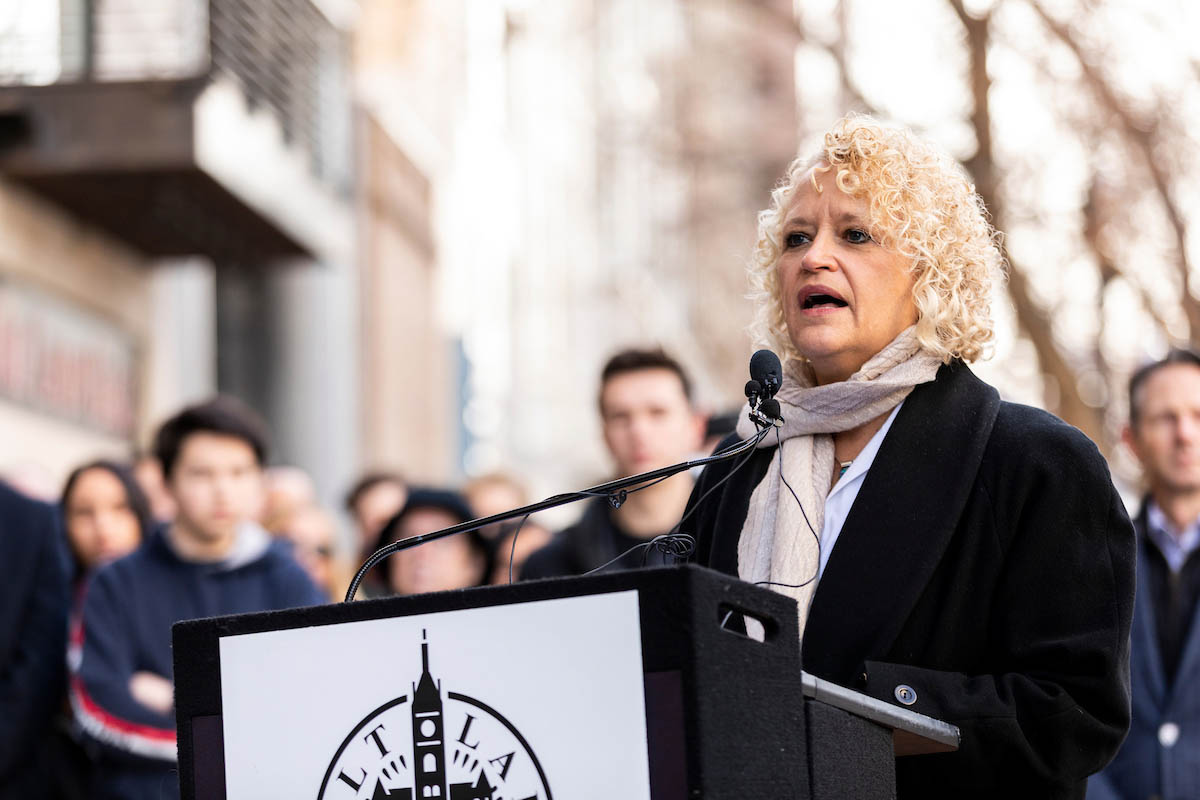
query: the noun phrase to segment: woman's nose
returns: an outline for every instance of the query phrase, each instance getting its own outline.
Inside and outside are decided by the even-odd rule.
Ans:
[[[837,261],[833,251],[831,238],[827,232],[819,230],[805,252],[801,262],[802,268],[808,271],[837,270]]]

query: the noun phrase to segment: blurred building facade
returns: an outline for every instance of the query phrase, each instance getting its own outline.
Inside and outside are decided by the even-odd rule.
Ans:
[[[595,410],[598,370],[618,347],[658,343],[677,354],[696,375],[702,401],[715,409],[739,399],[747,354],[744,264],[754,240],[754,213],[795,150],[794,35],[777,36],[778,20],[792,18],[787,0],[735,4],[673,0],[519,0],[482,4],[458,0],[63,0],[59,5],[21,0],[0,10],[0,271],[0,301],[44,321],[64,316],[58,339],[89,344],[77,358],[113,364],[102,402],[89,379],[77,403],[118,407],[119,425],[50,404],[45,389],[0,390],[0,424],[48,444],[63,425],[62,448],[29,449],[57,476],[81,458],[140,445],[165,413],[217,389],[239,395],[267,414],[277,437],[279,459],[308,468],[329,500],[364,466],[395,465],[421,480],[444,480],[501,467],[516,472],[544,494],[599,478],[606,468]],[[0,352],[2,373],[27,368],[29,386],[50,385],[33,366]]]
[[[658,343],[677,354],[696,375],[702,401],[717,408],[738,400],[751,347],[742,329],[749,319],[743,266],[754,240],[754,214],[796,150],[792,32],[778,35],[779,19],[791,20],[791,3],[767,0],[746,4],[645,0],[611,2],[528,0],[469,5],[464,2],[364,0],[357,73],[361,97],[372,98],[409,153],[418,154],[433,186],[440,286],[439,320],[451,338],[462,342],[462,468],[469,473],[504,467],[533,479],[538,494],[550,493],[600,478],[606,467],[595,408],[599,372],[606,358],[622,346]]]
[[[452,384],[429,380],[421,399],[383,373],[408,359],[370,345],[391,335],[388,319],[400,318],[426,336],[428,328],[408,312],[431,307],[432,251],[427,184],[372,117],[352,100],[351,44],[358,3],[306,0],[264,3],[244,0],[65,0],[60,4],[21,0],[0,10],[0,275],[0,434],[20,461],[0,465],[0,471],[37,472],[54,485],[72,465],[99,454],[122,455],[142,444],[165,414],[218,390],[239,396],[264,413],[276,438],[276,460],[303,465],[331,503],[365,463],[402,462],[413,470],[445,473],[453,457],[445,425],[431,423],[451,399]],[[407,309],[375,302],[381,291],[405,301]]]

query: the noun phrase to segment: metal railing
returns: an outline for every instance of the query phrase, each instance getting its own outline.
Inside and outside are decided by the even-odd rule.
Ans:
[[[40,0],[12,0],[0,4],[0,84],[17,85],[59,83],[86,80],[110,81],[179,78],[204,74],[209,65],[207,33],[208,0],[61,0],[57,4]]]
[[[309,155],[313,173],[342,191],[349,189],[351,160],[348,46],[345,35],[309,0],[60,0],[57,4],[39,0],[6,0],[0,3],[0,86],[46,85],[60,83],[168,80],[208,75],[230,77],[239,85],[251,108],[268,108],[278,121],[286,142],[302,147]]]

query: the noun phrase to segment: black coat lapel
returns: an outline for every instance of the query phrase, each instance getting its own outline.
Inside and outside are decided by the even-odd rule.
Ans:
[[[964,364],[957,363],[940,368],[936,381],[918,386],[907,398],[878,453],[842,529],[813,600],[803,639],[804,669],[840,682],[853,679],[863,658],[887,653],[939,562],[953,534],[970,493],[1000,405],[996,390],[977,379]]]

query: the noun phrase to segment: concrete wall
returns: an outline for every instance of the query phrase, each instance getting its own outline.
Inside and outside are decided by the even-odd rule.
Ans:
[[[149,347],[150,272],[141,257],[79,223],[26,190],[0,179],[0,280],[13,294],[17,306],[8,313],[27,311],[19,306],[24,295],[33,307],[44,304],[69,324],[75,316],[81,326],[93,326],[115,340],[125,338],[132,343],[136,383],[130,412],[137,425],[124,436],[48,412],[36,402],[25,404],[0,399],[0,441],[5,442],[0,458],[0,474],[19,475],[55,492],[68,471],[80,462],[103,455],[123,456],[129,452],[144,416],[140,398],[146,397],[146,353]]]

